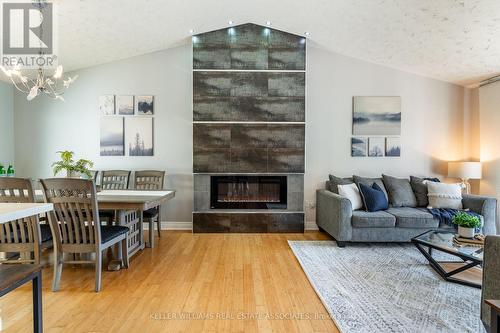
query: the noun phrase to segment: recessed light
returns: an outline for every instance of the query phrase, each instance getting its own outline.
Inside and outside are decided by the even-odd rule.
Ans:
[[[229,20],[228,23],[229,25],[233,25],[234,22],[231,20]]]
[[[192,34],[196,31],[194,29],[190,29],[189,32],[191,34]]]
[[[311,33],[306,31],[304,34],[307,36],[311,35],[309,34]]]
[[[267,26],[271,26],[271,22],[269,21],[267,21],[266,24]]]

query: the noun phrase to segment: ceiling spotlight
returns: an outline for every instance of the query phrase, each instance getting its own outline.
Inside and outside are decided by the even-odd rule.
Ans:
[[[307,36],[311,35],[309,34],[311,33],[306,31],[304,34]]]
[[[229,20],[228,23],[229,25],[233,25],[234,22],[231,20]]]
[[[267,21],[266,24],[267,26],[271,26],[271,22],[269,21]]]
[[[189,32],[191,34],[192,34],[196,31],[194,29],[190,29]]]

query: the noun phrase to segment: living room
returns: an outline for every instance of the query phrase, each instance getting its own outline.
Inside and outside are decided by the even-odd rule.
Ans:
[[[0,74],[0,238],[1,266],[0,331],[61,331],[270,332],[473,332],[498,330],[500,262],[498,202],[500,195],[499,102],[500,4],[488,1],[337,1],[333,2],[265,1],[199,1],[168,3],[160,1],[3,2],[2,59]],[[31,56],[45,63],[28,64]]]

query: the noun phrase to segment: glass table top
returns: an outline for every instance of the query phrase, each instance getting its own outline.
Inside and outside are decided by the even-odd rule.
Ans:
[[[438,250],[442,250],[446,252],[453,253],[463,256],[468,257],[472,259],[482,261],[483,259],[483,252],[484,252],[482,247],[468,246],[462,246],[458,245],[453,242],[454,232],[444,231],[430,231],[418,236],[413,239],[414,241],[423,245],[429,246]]]

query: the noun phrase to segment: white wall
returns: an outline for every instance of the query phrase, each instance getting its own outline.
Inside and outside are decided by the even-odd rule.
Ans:
[[[500,149],[499,145],[500,141],[500,82],[497,82],[483,86],[479,89],[480,121],[480,133],[481,161],[483,164],[483,176],[481,180],[480,188],[481,194],[496,196],[500,201]],[[497,230],[500,230],[500,220],[497,219]]]
[[[134,169],[147,168],[165,168],[169,174],[168,187],[178,189],[178,195],[168,207],[167,221],[191,222],[192,200],[192,122],[191,49],[189,45],[79,71],[80,78],[65,96],[67,102],[61,103],[42,97],[28,104],[23,94],[15,94],[16,160],[19,172],[26,176],[39,177],[50,177],[50,163],[56,159],[55,150],[72,149],[80,156],[95,160],[97,169],[116,168]],[[406,73],[331,53],[309,41],[307,59],[306,165],[306,201],[315,201],[315,189],[323,186],[329,172],[344,176],[355,174],[376,176],[385,173],[398,176],[419,175],[445,175],[447,166],[443,161],[463,158],[462,131],[464,91],[462,87]],[[97,100],[100,94],[155,94],[155,157],[100,157]],[[356,95],[398,95],[402,97],[402,158],[350,158],[350,143],[352,120],[352,98]],[[309,209],[307,220],[314,220],[314,211]]]
[[[340,176],[349,176],[354,174],[379,177],[381,173],[397,176],[422,175],[447,175],[447,165],[444,161],[461,159],[463,154],[462,140],[463,98],[464,89],[458,86],[379,66],[328,52],[315,45],[309,44],[307,64],[306,169],[306,202],[315,200],[315,189],[322,187],[330,172]],[[402,96],[402,156],[398,158],[367,158],[350,157],[350,139],[352,131],[352,96],[366,96],[377,95]],[[309,209],[308,220],[314,220],[314,211]]]
[[[13,86],[4,82],[0,81],[0,163],[7,167],[9,163],[14,163],[14,115],[13,100],[14,96],[13,91]]]
[[[78,79],[65,95],[66,102],[55,101],[41,95],[31,102],[26,102],[26,95],[19,93],[15,93],[15,139],[17,172],[22,175],[36,178],[52,176],[50,164],[57,159],[56,150],[74,150],[77,158],[87,158],[95,162],[95,169],[155,169],[166,170],[167,174],[166,186],[178,190],[176,197],[166,208],[168,221],[191,221],[192,201],[192,162],[191,59],[191,46],[184,46],[83,70],[73,73],[79,75]],[[109,94],[155,95],[154,135],[155,157],[99,157],[99,126],[98,95]]]

